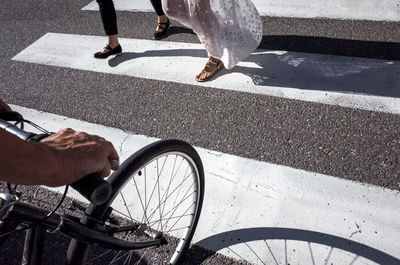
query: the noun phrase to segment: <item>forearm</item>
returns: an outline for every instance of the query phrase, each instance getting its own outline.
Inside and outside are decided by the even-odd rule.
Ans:
[[[109,160],[114,160],[118,161],[119,157],[112,143],[96,135],[90,135],[83,132],[77,132],[71,129],[64,129],[42,140],[41,143],[23,141],[17,137],[0,129],[0,180],[7,181],[14,184],[59,186],[70,184],[87,175],[93,173],[98,173],[101,178],[110,175],[111,169],[116,170],[120,167],[118,164],[110,166]]]
[[[29,185],[42,184],[50,186],[57,186],[60,181],[60,165],[54,150],[41,143],[29,142],[24,141],[15,136],[0,129],[0,142],[2,143],[0,147],[0,179],[11,183]]]

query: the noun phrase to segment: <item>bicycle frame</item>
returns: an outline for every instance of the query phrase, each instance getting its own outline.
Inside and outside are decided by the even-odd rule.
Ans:
[[[0,193],[0,236],[7,233],[14,231],[18,225],[23,224],[30,226],[26,233],[23,255],[22,265],[40,265],[42,260],[43,248],[43,244],[46,230],[51,233],[59,232],[81,243],[90,245],[95,244],[101,247],[116,250],[132,250],[145,248],[167,244],[166,239],[150,228],[139,224],[134,224],[129,226],[117,227],[99,220],[89,220],[87,216],[93,210],[89,205],[81,219],[71,216],[63,216],[53,212],[48,218],[49,211],[34,206],[20,201],[17,198],[14,194],[6,193]],[[145,235],[151,240],[142,242],[127,242],[111,236],[116,232],[130,231]],[[10,123],[0,119],[0,128],[12,133],[20,138],[25,140],[35,135],[35,134],[22,130]],[[0,245],[5,241],[7,236],[3,236],[0,240]]]
[[[127,242],[111,236],[107,233],[119,232],[129,230],[140,230],[138,225],[121,227],[115,230],[109,228],[104,224],[99,224],[93,229],[86,226],[84,217],[80,220],[71,216],[65,217],[55,213],[46,219],[49,212],[34,206],[18,201],[15,197],[8,193],[0,193],[0,203],[1,207],[0,214],[0,235],[14,230],[19,224],[34,225],[27,230],[23,255],[22,265],[40,265],[42,260],[44,236],[46,230],[51,233],[60,232],[74,239],[87,244],[96,244],[105,248],[117,250],[131,250],[145,248],[155,246],[159,246],[165,243],[163,237],[143,242]]]

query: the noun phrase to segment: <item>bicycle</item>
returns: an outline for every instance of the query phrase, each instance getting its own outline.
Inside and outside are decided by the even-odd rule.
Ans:
[[[22,264],[37,265],[42,264],[43,248],[43,239],[46,232],[59,232],[71,238],[66,258],[66,265],[103,264],[178,264],[184,252],[188,249],[199,219],[204,195],[204,173],[201,160],[194,148],[187,143],[179,140],[161,140],[142,148],[133,154],[121,164],[120,169],[114,172],[105,180],[94,174],[88,176],[70,185],[90,201],[81,217],[56,213],[66,197],[68,189],[67,185],[58,204],[52,211],[21,201],[21,195],[14,186],[7,184],[8,192],[0,194],[0,245],[4,243],[6,238],[16,232],[26,230]],[[0,127],[25,140],[38,141],[51,134],[39,126],[23,118],[18,112],[1,112],[0,117]],[[98,257],[87,258],[91,244],[109,249]],[[43,133],[35,134],[24,130],[24,123],[30,124]]]

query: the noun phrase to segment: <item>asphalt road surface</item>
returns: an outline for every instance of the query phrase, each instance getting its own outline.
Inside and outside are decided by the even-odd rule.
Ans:
[[[0,0],[1,43],[0,48],[0,97],[8,103],[113,127],[139,134],[160,138],[179,138],[197,146],[239,156],[383,187],[400,191],[400,115],[357,109],[262,95],[215,89],[192,85],[86,71],[14,61],[10,59],[49,32],[102,36],[104,32],[98,12],[80,11],[89,1],[34,0],[20,1]],[[259,48],[278,50],[391,60],[400,60],[400,22],[353,21],[346,20],[263,17],[264,36]],[[118,11],[119,37],[151,40],[156,18],[153,13],[129,12]],[[189,43],[199,43],[195,34],[174,21],[166,41]],[[213,255],[205,250],[194,248],[193,260],[186,264],[231,264],[231,261],[221,261],[224,257]],[[67,239],[61,236],[48,236],[52,239],[49,248],[50,258],[47,264],[56,264],[52,261],[60,255],[53,250],[65,249]],[[13,257],[8,264],[18,264],[18,254],[2,248],[1,257]],[[14,249],[21,249],[23,239],[16,237]],[[400,78],[400,72],[394,78]]]

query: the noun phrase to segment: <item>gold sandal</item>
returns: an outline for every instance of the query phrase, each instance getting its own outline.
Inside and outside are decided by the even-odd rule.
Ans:
[[[199,74],[197,75],[195,80],[199,82],[204,82],[209,80],[217,73],[222,69],[224,68],[223,62],[218,59],[211,56],[210,56],[208,61],[205,66]],[[210,75],[204,79],[200,79],[200,77],[206,73],[210,73]]]

